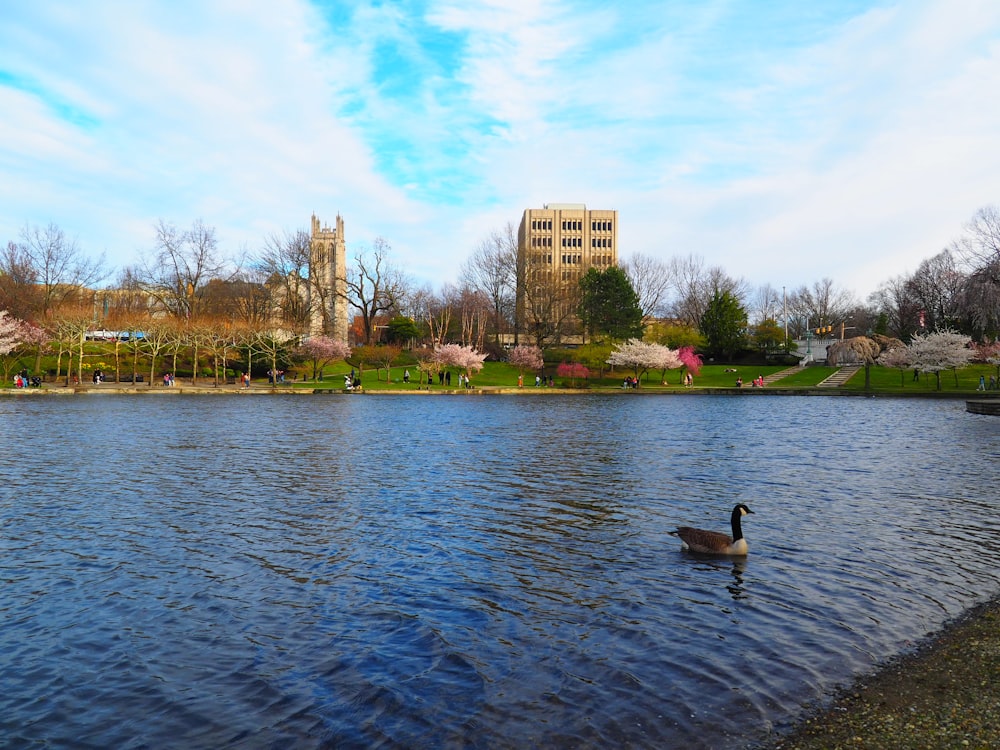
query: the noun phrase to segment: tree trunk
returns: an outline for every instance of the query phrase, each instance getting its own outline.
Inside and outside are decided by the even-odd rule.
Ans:
[[[80,336],[77,372],[77,377],[78,383],[82,383],[83,378],[82,371],[82,364],[84,348],[85,334],[81,332]]]

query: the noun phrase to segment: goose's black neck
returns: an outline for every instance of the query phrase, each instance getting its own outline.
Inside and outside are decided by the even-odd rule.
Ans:
[[[742,512],[739,506],[738,506],[733,509],[731,519],[732,537],[734,542],[743,538],[741,523]]]

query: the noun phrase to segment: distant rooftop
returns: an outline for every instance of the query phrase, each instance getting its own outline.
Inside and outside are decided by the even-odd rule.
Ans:
[[[551,203],[549,204],[544,204],[543,208],[547,210],[586,210],[586,204],[580,203]]]

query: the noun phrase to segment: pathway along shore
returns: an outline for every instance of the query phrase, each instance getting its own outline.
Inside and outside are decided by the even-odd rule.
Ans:
[[[1000,599],[972,609],[940,632],[927,638],[914,651],[892,660],[874,674],[861,678],[838,695],[830,706],[801,720],[789,734],[758,745],[759,750],[899,750],[969,748],[986,750],[1000,747]]]

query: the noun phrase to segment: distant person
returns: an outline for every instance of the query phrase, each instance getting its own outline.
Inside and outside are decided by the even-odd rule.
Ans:
[[[977,391],[986,391],[986,385],[985,376],[981,374],[979,379],[979,383],[977,387]]]
[[[404,382],[408,384],[410,381],[410,373],[408,369],[407,368],[404,372],[403,378]]]

